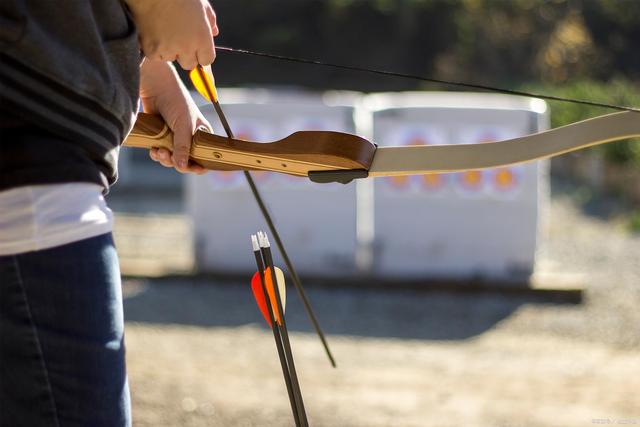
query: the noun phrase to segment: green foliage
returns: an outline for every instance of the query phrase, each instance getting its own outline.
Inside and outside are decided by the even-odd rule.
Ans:
[[[634,82],[640,80],[640,55],[634,55],[640,35],[640,1],[634,0],[358,0],[277,0],[266,2],[247,0],[216,0],[214,4],[220,21],[221,33],[217,40],[219,44],[396,71],[447,79],[461,80],[505,87],[516,87],[528,82],[561,85],[584,79],[607,81],[620,76]],[[288,64],[222,53],[215,67],[224,75],[226,85],[270,84],[296,85],[320,89],[349,89],[362,91],[433,89],[452,89],[451,87],[432,85],[424,86],[415,81]]]
[[[558,86],[544,85],[526,85],[523,89],[539,93],[550,93],[558,96],[578,99],[595,100],[606,103],[627,106],[640,106],[640,85],[624,79],[618,79],[605,83],[585,79]],[[577,104],[558,102],[550,102],[552,127],[557,127],[598,115],[610,113],[614,110]],[[636,138],[613,144],[606,144],[596,148],[602,152],[606,160],[618,164],[627,164],[640,166],[640,139]]]
[[[628,222],[628,228],[631,232],[636,233],[640,233],[640,211],[634,211],[630,216]]]

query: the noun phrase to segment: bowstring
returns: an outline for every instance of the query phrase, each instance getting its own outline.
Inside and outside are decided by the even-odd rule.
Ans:
[[[448,80],[384,70],[334,63],[320,60],[287,56],[245,49],[236,48],[225,46],[216,46],[217,51],[236,54],[256,56],[276,60],[326,67],[393,77],[447,85],[520,96],[532,97],[547,100],[578,104],[612,109],[622,111],[628,111],[640,113],[640,108],[607,103],[589,100],[557,96],[509,89],[501,87],[458,81]]]

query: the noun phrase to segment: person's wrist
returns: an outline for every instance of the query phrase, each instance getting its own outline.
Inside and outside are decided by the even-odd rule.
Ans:
[[[175,69],[171,63],[163,61],[146,59],[142,65],[140,70],[141,74],[139,94],[141,98],[152,98],[168,92],[172,92],[176,89],[179,89],[179,77]]]

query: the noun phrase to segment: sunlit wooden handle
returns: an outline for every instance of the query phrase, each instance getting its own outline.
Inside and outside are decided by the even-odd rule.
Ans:
[[[309,171],[360,170],[368,170],[376,149],[376,145],[356,135],[328,131],[298,131],[280,140],[267,143],[261,143],[230,138],[199,130],[193,135],[190,150],[190,161],[211,170],[270,170],[300,176],[308,176]],[[140,113],[132,131],[122,145],[129,147],[173,149],[173,133],[160,116]]]
[[[171,151],[173,150],[173,133],[168,126],[160,116],[146,113],[139,113],[133,129],[123,143],[123,145],[128,147],[149,148],[165,148]]]

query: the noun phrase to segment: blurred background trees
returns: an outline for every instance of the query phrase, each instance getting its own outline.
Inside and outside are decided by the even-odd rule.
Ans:
[[[633,53],[640,41],[640,3],[636,0],[391,0],[272,0],[264,3],[247,0],[218,0],[214,2],[221,24],[220,44],[371,67],[391,69],[449,79],[460,79],[511,86],[533,81],[556,84],[578,79],[608,80],[621,77],[637,82],[640,77],[640,55]],[[355,89],[366,91],[412,89],[419,88],[415,82],[305,67],[299,68],[263,60],[251,61],[231,55],[217,65],[221,69],[232,68],[234,73],[225,77],[232,84],[262,83]]]

